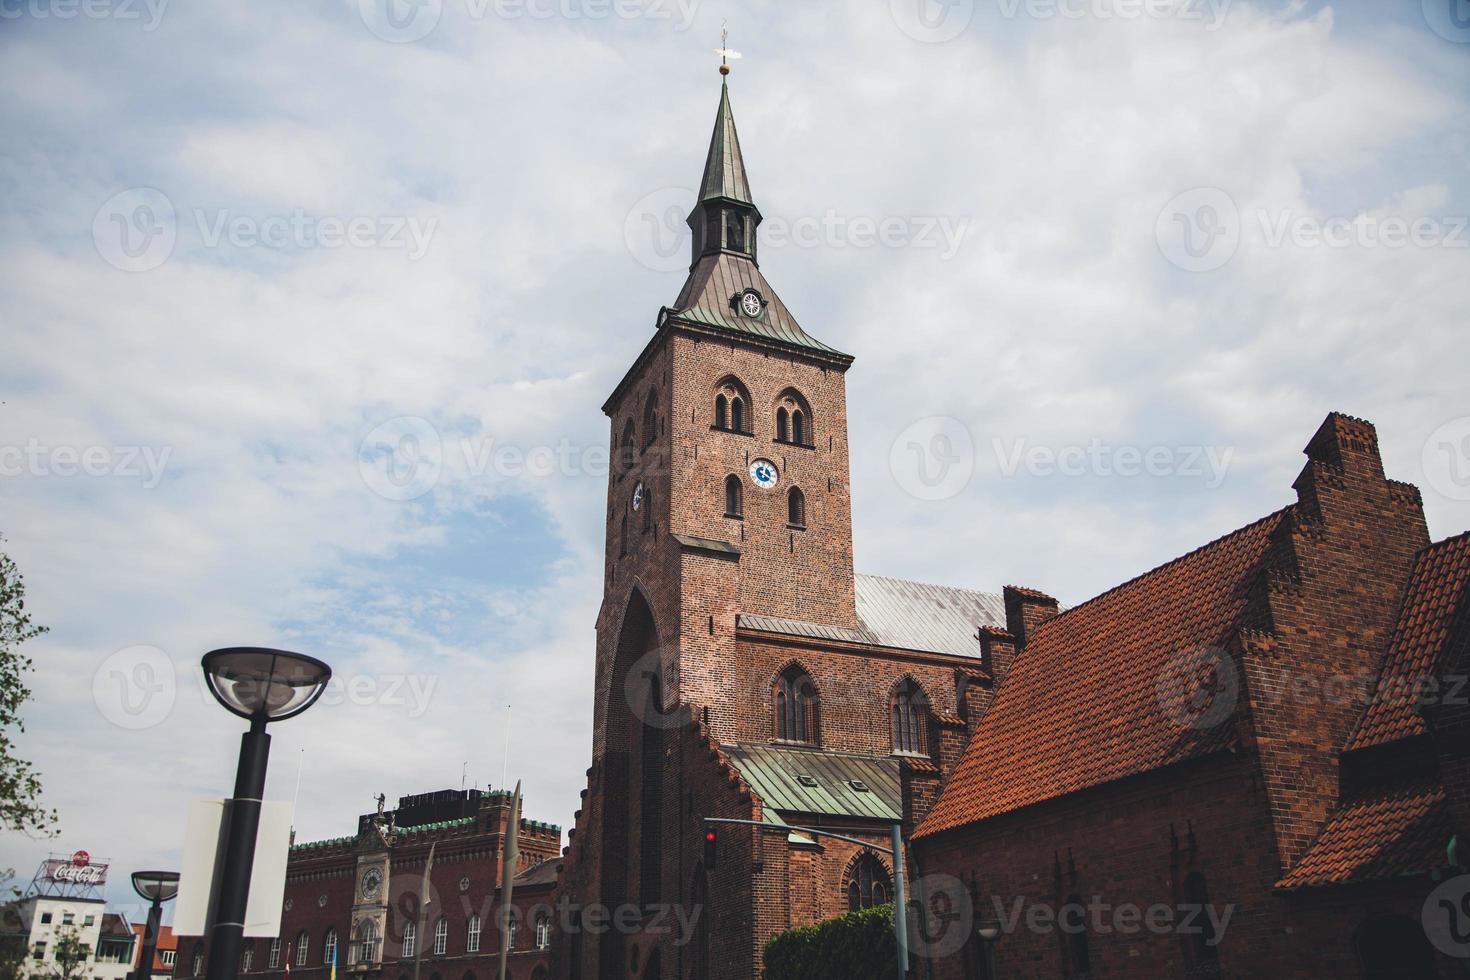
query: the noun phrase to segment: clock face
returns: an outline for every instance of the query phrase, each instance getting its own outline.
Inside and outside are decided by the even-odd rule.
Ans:
[[[633,491],[631,502],[632,509],[636,512],[640,510],[645,496],[645,485],[640,481],[636,485]]]
[[[364,874],[361,881],[361,892],[364,898],[370,900],[376,899],[380,891],[383,879],[382,872],[376,868],[370,868]]]
[[[754,483],[760,488],[770,490],[778,484],[779,475],[775,463],[765,459],[757,459],[751,463],[749,472]]]
[[[742,312],[748,317],[754,318],[759,317],[762,311],[763,305],[761,298],[758,293],[751,291],[747,291],[742,296],[740,301]]]

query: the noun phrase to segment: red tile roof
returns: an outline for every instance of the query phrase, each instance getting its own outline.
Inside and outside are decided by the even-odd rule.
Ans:
[[[1273,514],[1044,622],[1017,658],[938,802],[916,832],[920,838],[1079,790],[1209,753],[1225,746],[1234,733],[1230,724],[1191,724],[1184,701],[1192,692],[1166,683],[1189,659],[1226,646],[1238,631],[1249,585],[1260,567],[1274,532],[1291,508]]]
[[[1415,706],[1420,682],[1432,674],[1439,658],[1440,650],[1448,636],[1453,617],[1470,581],[1470,532],[1437,543],[1421,551],[1415,561],[1396,626],[1380,674],[1376,694],[1347,745],[1347,752],[1427,732]]]
[[[1417,784],[1384,791],[1345,806],[1336,813],[1296,866],[1275,885],[1284,889],[1341,884],[1421,873],[1448,866],[1447,845],[1455,831],[1443,789],[1436,782]]]

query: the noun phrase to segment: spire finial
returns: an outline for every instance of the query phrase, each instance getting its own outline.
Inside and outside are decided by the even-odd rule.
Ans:
[[[727,76],[730,72],[729,60],[741,58],[741,53],[728,48],[728,30],[725,24],[722,20],[722,30],[721,34],[722,46],[714,52],[721,56],[721,63],[719,69],[721,76]]]

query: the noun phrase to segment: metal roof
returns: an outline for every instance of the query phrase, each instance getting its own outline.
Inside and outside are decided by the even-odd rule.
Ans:
[[[1004,600],[997,594],[870,575],[856,575],[855,582],[858,629],[854,629],[740,613],[736,625],[751,630],[976,658],[981,656],[977,632],[981,626],[1005,626]]]
[[[902,797],[898,761],[890,757],[870,757],[779,745],[741,744],[723,747],[723,751],[769,810],[791,813],[855,817],[894,822],[902,819]]]
[[[728,83],[722,83],[722,91],[700,190],[700,200],[724,198],[748,204],[753,203],[729,100]]]
[[[849,356],[813,338],[802,329],[750,257],[728,252],[704,255],[696,262],[669,313],[673,318],[695,324],[714,327],[850,360]],[[748,317],[735,312],[731,299],[747,289],[755,289],[768,304],[759,317]]]

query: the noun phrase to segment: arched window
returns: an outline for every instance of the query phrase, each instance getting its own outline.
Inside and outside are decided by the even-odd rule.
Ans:
[[[634,425],[632,419],[628,419],[624,427],[620,444],[618,462],[620,473],[627,473],[636,462],[637,452],[634,441]]]
[[[743,517],[742,484],[738,475],[732,473],[726,477],[724,494],[725,498],[725,516],[738,518]]]
[[[891,880],[884,865],[870,852],[864,852],[856,857],[849,867],[847,889],[848,910],[855,911],[887,903]]]
[[[337,949],[337,933],[335,928],[328,928],[324,936],[322,959],[323,965],[330,965],[333,961],[336,955]]]
[[[1068,959],[1069,977],[1084,978],[1090,974],[1090,953],[1087,929],[1086,907],[1080,896],[1073,894],[1068,897],[1060,913],[1059,924],[1066,937],[1066,946]]]
[[[446,954],[448,941],[448,928],[447,919],[441,916],[436,922],[433,935],[433,952],[435,956],[442,956]]]
[[[268,953],[268,969],[277,969],[280,965],[281,941],[280,937],[274,937],[270,943]]]
[[[651,446],[657,437],[657,393],[654,389],[649,391],[645,401],[643,422],[644,432],[643,447]]]
[[[628,518],[626,513],[621,517],[619,551],[619,557],[626,556],[628,549]]]
[[[251,972],[253,967],[254,951],[254,943],[246,943],[241,953],[240,972],[244,973]]]
[[[791,424],[792,442],[802,446],[808,444],[805,432],[805,418],[802,411],[798,410],[792,412],[791,417]]]
[[[416,932],[416,926],[414,922],[410,921],[405,923],[403,930],[401,953],[403,958],[411,958],[415,955]]]
[[[750,395],[744,384],[733,375],[727,375],[714,385],[715,399],[715,428],[750,435],[748,418]]]
[[[368,919],[363,919],[359,924],[356,936],[356,962],[362,964],[370,964],[377,961],[377,933],[375,921]]]
[[[923,754],[927,752],[928,700],[921,688],[911,679],[906,679],[895,688],[892,698],[892,730],[894,751],[898,753]]]
[[[1365,921],[1354,933],[1354,944],[1363,967],[1365,980],[1431,980],[1439,975],[1436,969],[1433,955],[1422,927],[1418,922],[1403,916],[1386,916]]]
[[[811,447],[813,445],[811,427],[811,409],[804,396],[794,388],[787,388],[776,398],[776,441]]]
[[[1201,973],[1210,966],[1218,962],[1218,941],[1208,909],[1209,903],[1205,876],[1196,870],[1185,877],[1183,884],[1184,901],[1193,916],[1194,930],[1185,935],[1190,966],[1198,969]]]
[[[799,488],[793,487],[788,491],[788,523],[796,527],[806,527],[806,520],[804,494]]]
[[[789,418],[787,408],[781,407],[776,410],[776,416],[775,441],[783,443],[789,441],[789,430],[788,426]]]
[[[307,932],[303,929],[297,936],[295,954],[295,962],[297,966],[304,966],[308,964],[309,942],[309,937]]]
[[[202,943],[196,944],[192,960],[192,975],[199,976],[203,975],[204,955],[202,948]]]
[[[725,430],[729,428],[728,406],[728,400],[723,393],[717,395],[715,401],[715,412],[714,427],[721,430]]]
[[[640,503],[640,508],[642,516],[642,530],[646,532],[652,529],[653,514],[652,499],[652,491],[645,485]]]
[[[819,743],[819,695],[809,675],[797,664],[792,664],[777,676],[773,686],[774,732],[776,740],[814,744]]]
[[[471,953],[480,951],[481,931],[481,920],[479,914],[472,914],[468,920],[466,944],[466,951]]]
[[[549,915],[543,912],[538,914],[535,921],[535,929],[534,940],[536,949],[543,950],[549,947],[551,934],[551,921]]]
[[[731,400],[730,407],[731,427],[733,431],[744,433],[747,429],[745,421],[745,408],[743,399],[737,396]]]

